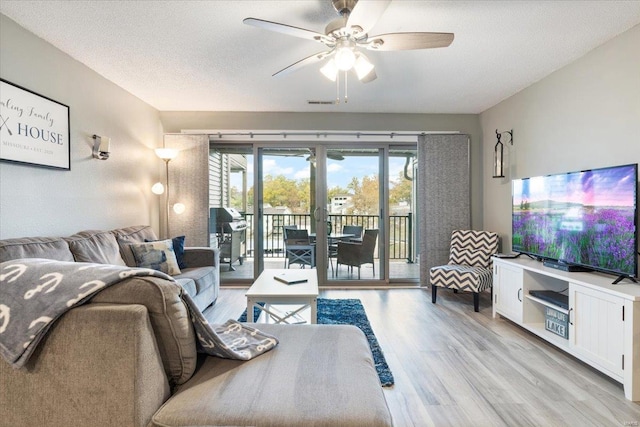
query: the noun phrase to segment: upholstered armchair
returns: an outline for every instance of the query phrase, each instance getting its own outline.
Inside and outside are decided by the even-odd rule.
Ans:
[[[360,279],[360,269],[361,265],[369,263],[373,264],[373,273],[375,277],[375,270],[374,255],[378,234],[378,230],[365,230],[362,243],[338,241],[336,271],[337,271],[340,264],[358,268],[358,279]]]
[[[491,287],[493,277],[491,257],[496,253],[498,246],[498,235],[494,232],[470,230],[453,230],[451,238],[449,261],[447,265],[437,266],[430,269],[430,281],[432,289],[432,303],[436,304],[437,288],[442,287],[451,289],[456,293],[460,291],[473,292],[474,308],[475,313],[479,311],[479,293]]]
[[[289,268],[293,264],[298,264],[303,268],[308,265],[313,268],[316,264],[315,249],[315,243],[311,243],[307,229],[298,229],[287,226],[283,228],[283,234],[285,246],[285,268]]]

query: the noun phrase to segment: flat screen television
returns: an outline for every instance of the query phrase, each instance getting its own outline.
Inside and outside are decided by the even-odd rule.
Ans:
[[[524,253],[536,258],[597,271],[618,275],[616,283],[624,278],[630,278],[634,281],[638,274],[638,220],[638,164],[631,164],[597,169],[512,180],[512,248],[514,252]]]

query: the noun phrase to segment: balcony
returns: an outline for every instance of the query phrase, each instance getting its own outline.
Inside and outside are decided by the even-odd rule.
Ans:
[[[419,277],[418,266],[415,262],[415,243],[412,213],[402,216],[390,216],[390,226],[388,231],[390,266],[390,278],[415,278]],[[315,225],[310,214],[264,214],[264,221],[265,226],[263,238],[264,246],[263,255],[265,268],[284,268],[284,253],[283,226],[294,225],[301,229],[307,229],[310,233],[316,231],[311,225]],[[223,262],[221,271],[222,279],[244,279],[253,277],[253,262],[255,255],[253,214],[244,214],[247,225],[245,232],[245,245],[243,249],[243,265],[236,261],[233,265],[236,271],[229,271],[228,264]],[[379,229],[379,217],[372,215],[339,215],[329,214],[329,219],[333,232],[340,231],[344,225],[354,225],[361,226],[365,229]],[[376,259],[375,276],[371,271],[371,264],[363,266],[361,277],[365,279],[374,278],[378,280],[380,271],[377,250]],[[337,272],[336,279],[352,279],[357,278],[357,274],[351,275],[344,266]],[[211,239],[215,240],[216,236],[212,234]]]

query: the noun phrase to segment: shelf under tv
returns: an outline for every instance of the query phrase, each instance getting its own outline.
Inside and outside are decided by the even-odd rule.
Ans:
[[[574,273],[543,266],[540,262],[527,259],[503,259],[494,257],[493,292],[493,314],[502,316],[586,363],[615,380],[623,384],[626,399],[640,402],[640,354],[637,350],[640,345],[640,286],[630,283],[611,284],[611,276],[600,272]],[[564,337],[547,329],[548,307],[567,316],[567,333]],[[554,294],[565,294],[568,290],[568,305],[565,309],[553,298]],[[549,298],[545,299],[531,294],[532,291],[549,291]]]

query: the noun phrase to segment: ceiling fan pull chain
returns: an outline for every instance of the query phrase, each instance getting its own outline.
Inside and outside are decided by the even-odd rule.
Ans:
[[[345,104],[348,103],[348,75],[346,70],[344,73],[345,94],[344,101]]]
[[[336,76],[336,105],[340,103],[340,97],[339,93],[340,85],[340,73],[337,73]]]

